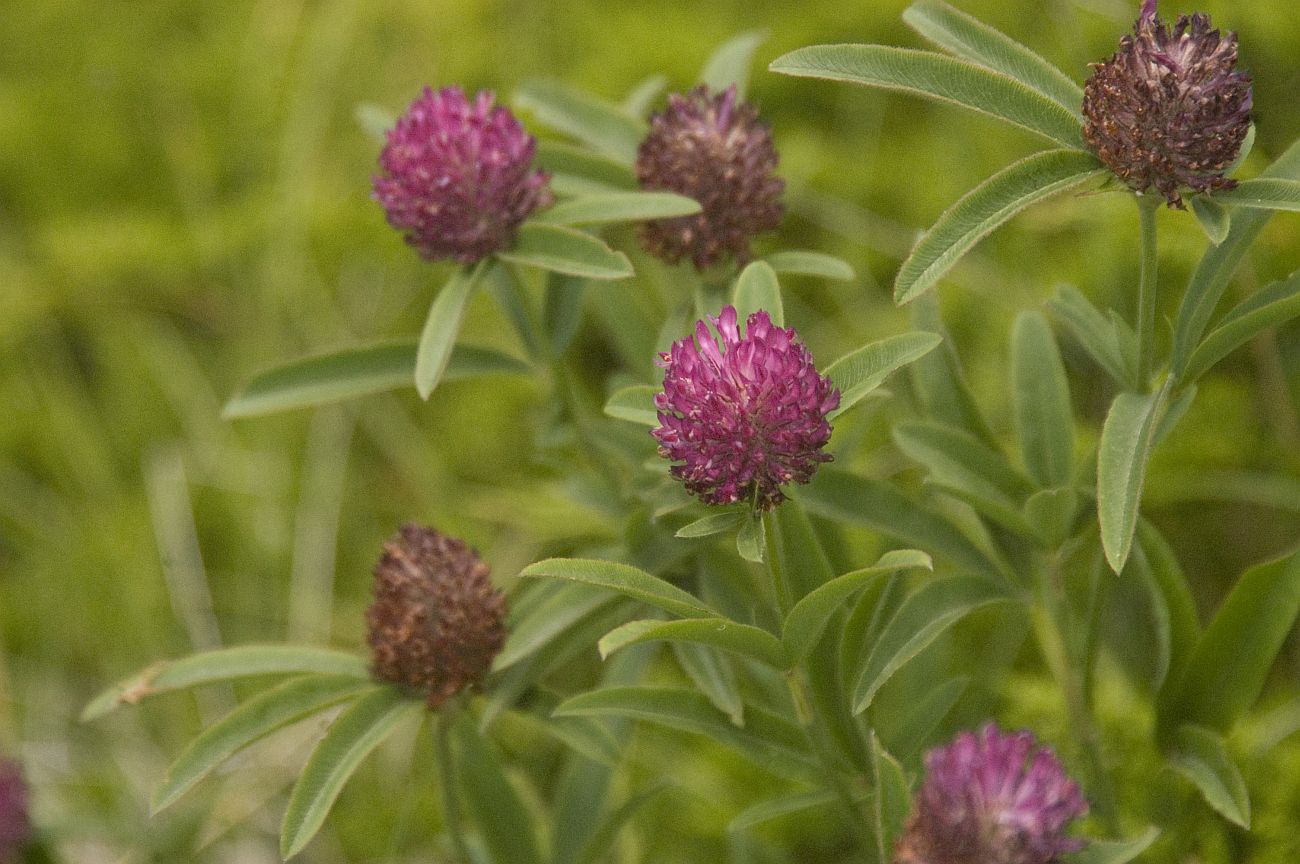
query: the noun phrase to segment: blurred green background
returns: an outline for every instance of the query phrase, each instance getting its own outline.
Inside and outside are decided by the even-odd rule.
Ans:
[[[90,694],[156,658],[220,644],[300,638],[362,648],[361,615],[381,540],[410,518],[470,539],[505,585],[560,532],[618,530],[597,502],[575,512],[557,475],[531,457],[534,420],[546,411],[547,388],[531,378],[446,384],[425,404],[409,391],[313,412],[226,423],[220,405],[260,368],[314,351],[415,334],[445,269],[418,261],[368,198],[378,149],[353,118],[363,101],[400,112],[424,84],[495,89],[503,100],[526,78],[554,77],[615,100],[653,73],[685,90],[715,45],[743,30],[766,29],[750,89],[780,148],[790,216],[767,248],[809,247],[847,258],[859,273],[851,286],[792,280],[788,315],[823,362],[864,339],[905,330],[908,317],[888,300],[892,275],[915,236],[967,188],[1041,143],[979,116],[898,96],[765,73],[767,61],[802,44],[849,41],[920,46],[898,17],[906,2],[490,2],[390,2],[264,0],[5,3],[0,78],[0,752],[20,755],[35,789],[35,815],[67,861],[273,861],[281,798],[302,739],[287,740],[273,759],[150,820],[147,790],[185,741],[223,702],[176,697],[84,727],[75,718]],[[1243,349],[1205,379],[1196,403],[1151,468],[1146,512],[1172,539],[1208,613],[1244,567],[1291,547],[1300,535],[1300,328],[1293,326]],[[1067,282],[1126,311],[1136,276],[1136,210],[1120,195],[1060,198],[1029,211],[980,247],[941,286],[944,310],[978,395],[994,418],[1006,418],[1006,333],[1012,316]],[[1252,175],[1300,134],[1300,10],[1284,0],[1207,0],[1200,8],[1241,37],[1242,63],[1254,76],[1258,139],[1243,174]],[[419,790],[429,779],[392,770],[411,755],[388,752],[357,777],[305,861],[429,860],[421,826],[433,807]],[[956,4],[1034,47],[1080,80],[1130,26],[1138,4],[1099,0],[965,1]],[[1195,848],[1203,860],[1295,860],[1300,808],[1300,746],[1293,737],[1266,761],[1246,760],[1261,832],[1254,841],[1216,826],[1165,849],[1172,860]],[[747,800],[729,756],[658,740],[686,790],[643,822],[689,810],[682,836],[714,837],[646,860],[722,860],[721,827]],[[1233,289],[1237,296],[1300,267],[1300,218],[1274,218]],[[1161,213],[1165,313],[1206,242],[1189,214]],[[1300,648],[1293,639],[1278,664],[1271,728],[1287,728],[1299,710]],[[1066,347],[1079,412],[1095,435],[1107,401],[1085,356]],[[466,339],[520,353],[494,304],[480,297],[467,316]],[[1009,682],[1012,718],[1036,719],[1055,710],[1040,681]],[[1134,795],[1156,808],[1147,765],[1133,764]],[[1130,728],[1122,680],[1115,681],[1113,733]],[[791,826],[781,843],[811,843],[812,827]],[[634,293],[633,282],[598,289]]]

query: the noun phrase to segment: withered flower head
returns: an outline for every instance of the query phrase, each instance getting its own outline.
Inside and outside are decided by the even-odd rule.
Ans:
[[[28,810],[28,796],[21,770],[16,762],[0,761],[0,864],[15,864],[20,860],[19,856],[31,837],[31,827]]]
[[[1139,195],[1154,186],[1172,208],[1184,208],[1180,188],[1200,192],[1233,188],[1237,182],[1222,175],[1236,158],[1249,130],[1252,105],[1251,78],[1237,69],[1237,35],[1212,29],[1207,15],[1181,16],[1171,30],[1156,14],[1156,0],[1145,0],[1133,34],[1124,36],[1116,53],[1107,61],[1093,65],[1094,72],[1084,86],[1084,136],[1103,163]]]
[[[1087,813],[1088,806],[1074,781],[1068,777],[1050,748],[1040,747],[1029,732],[1002,733],[991,722],[977,732],[961,731],[951,744],[931,750],[925,758],[926,776],[896,850],[895,864],[1055,864],[1063,854],[1079,851],[1086,843],[1065,833],[1071,822]]]
[[[479,91],[472,104],[458,87],[448,87],[436,92],[426,87],[389,133],[379,160],[385,176],[374,178],[374,198],[382,204],[388,220],[423,257],[430,260],[450,258],[467,265],[512,244],[517,227],[536,209],[549,205],[553,199],[545,172],[531,170],[537,142],[505,107],[495,106],[491,91]]]
[[[698,200],[703,211],[693,215],[650,221],[642,226],[641,239],[646,251],[672,264],[688,257],[697,269],[706,269],[730,253],[739,263],[749,260],[751,237],[777,227],[784,211],[779,199],[785,182],[771,174],[779,160],[767,126],[759,121],[755,108],[738,100],[734,86],[715,94],[702,84],[685,95],[671,94],[667,110],[652,116],[649,133],[640,145],[636,162],[637,177],[643,189],[675,192]]]
[[[480,683],[505,641],[505,599],[489,580],[489,568],[465,542],[417,524],[406,524],[384,544],[384,554],[374,570],[374,599],[366,614],[368,629],[367,641],[372,650],[371,675],[379,680],[397,683],[426,694],[429,707],[435,709],[462,689]]]

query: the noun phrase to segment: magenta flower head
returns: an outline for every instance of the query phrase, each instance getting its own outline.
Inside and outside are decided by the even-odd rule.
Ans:
[[[1087,813],[1088,807],[1076,784],[1065,773],[1051,749],[1039,746],[1029,732],[1002,733],[990,722],[978,732],[961,731],[950,745],[932,750],[926,756],[926,779],[916,799],[904,833],[897,844],[895,864],[1054,864],[1060,855],[1081,850],[1086,842],[1064,835],[1069,823]]]
[[[427,87],[387,134],[387,143],[379,157],[384,176],[374,178],[374,198],[383,205],[390,225],[405,233],[406,241],[428,260],[450,258],[467,265],[510,245],[519,224],[538,208],[548,206],[553,200],[546,173],[530,169],[537,143],[505,107],[493,107],[493,93],[480,91],[471,105],[459,87],[447,87],[435,93]]]
[[[736,308],[727,306],[712,321],[721,340],[720,346],[704,321],[697,322],[695,336],[678,341],[656,362],[664,371],[663,391],[654,397],[660,425],[651,432],[659,443],[659,454],[675,462],[670,472],[705,503],[722,505],[751,499],[759,510],[770,510],[785,499],[779,487],[789,483],[808,483],[819,464],[833,458],[822,450],[832,432],[826,415],[837,407],[841,396],[828,378],[819,374],[806,347],[796,341],[795,331],[774,326],[765,310],[750,314],[743,338],[738,331]]]
[[[19,766],[14,762],[0,761],[0,864],[18,864],[20,854],[30,839],[31,827],[28,810],[27,791]]]
[[[384,554],[374,570],[374,599],[366,614],[368,629],[367,641],[372,650],[371,674],[374,678],[399,684],[424,695],[430,708],[435,709],[453,695],[482,681],[505,640],[505,597],[491,584],[488,567],[466,543],[427,527],[407,523],[384,544]]]
[[[688,257],[697,269],[705,269],[729,254],[742,263],[749,259],[751,237],[779,226],[784,209],[779,199],[785,182],[771,174],[779,160],[767,126],[759,121],[755,108],[738,100],[735,86],[715,95],[703,84],[685,95],[670,95],[667,110],[652,116],[649,133],[639,147],[635,168],[642,189],[674,192],[696,199],[703,209],[699,214],[647,222],[641,229],[642,246],[653,255],[673,264]]]
[[[1179,17],[1172,30],[1156,15],[1156,0],[1145,0],[1133,34],[1124,36],[1116,53],[1107,61],[1093,65],[1094,72],[1085,84],[1083,106],[1085,138],[1104,164],[1139,195],[1154,186],[1171,208],[1184,208],[1180,188],[1200,192],[1233,188],[1237,182],[1223,176],[1239,154],[1251,124],[1252,96],[1250,76],[1235,69],[1238,53],[1236,35],[1212,29],[1206,14]]]

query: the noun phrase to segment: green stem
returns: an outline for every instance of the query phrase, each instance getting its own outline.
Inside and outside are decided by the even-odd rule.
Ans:
[[[765,557],[782,620],[790,612],[794,602],[791,589],[782,563],[773,516],[769,510],[761,515],[765,547]]]
[[[1136,388],[1145,393],[1148,389],[1153,365],[1155,321],[1158,294],[1157,277],[1158,266],[1156,217],[1161,198],[1156,195],[1145,195],[1137,198],[1140,216],[1140,264],[1136,329],[1137,341],[1137,351]]]
[[[456,771],[450,742],[451,730],[458,712],[458,708],[449,702],[444,705],[435,722],[436,757],[438,766],[444,825],[450,837],[457,856],[463,864],[470,864],[473,860],[470,854],[460,816],[459,804],[456,793]]]

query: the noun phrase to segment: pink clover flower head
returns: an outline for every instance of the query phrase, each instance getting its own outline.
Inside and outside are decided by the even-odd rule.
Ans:
[[[1251,124],[1252,96],[1250,76],[1236,69],[1238,50],[1236,34],[1212,29],[1208,15],[1180,16],[1172,28],[1162,22],[1156,12],[1156,0],[1144,0],[1134,33],[1123,37],[1115,54],[1105,62],[1093,64],[1093,74],[1085,83],[1083,105],[1085,139],[1105,165],[1139,195],[1154,187],[1172,208],[1184,209],[1180,189],[1202,192],[1233,188],[1237,182],[1224,176],[1239,154]]]
[[[649,253],[672,264],[689,258],[698,270],[706,269],[729,255],[742,264],[750,258],[750,238],[779,226],[784,209],[779,199],[785,182],[772,174],[779,160],[768,127],[759,120],[755,108],[739,100],[734,85],[717,94],[702,84],[686,94],[671,94],[666,110],[652,116],[649,133],[639,147],[635,168],[642,189],[675,192],[697,200],[703,209],[698,214],[646,222],[641,229],[641,243]]]
[[[926,778],[914,802],[913,811],[896,849],[895,864],[1054,864],[1064,854],[1082,850],[1086,841],[1064,834],[1069,824],[1089,811],[1076,783],[1068,777],[1051,749],[1039,746],[1030,732],[1001,733],[992,722],[977,732],[961,731],[951,744],[931,750],[926,757]]]
[[[384,175],[375,177],[373,197],[383,206],[388,220],[426,260],[452,259],[468,265],[511,245],[517,228],[534,210],[549,205],[553,199],[546,172],[531,170],[537,143],[505,107],[493,107],[494,97],[490,91],[480,91],[472,104],[458,86],[434,92],[428,86],[387,134],[387,142],[379,158]]]
[[[739,333],[736,308],[727,305],[712,321],[717,339],[704,321],[697,322],[694,338],[681,339],[656,361],[664,370],[663,391],[654,397],[660,425],[652,430],[662,456],[674,461],[670,474],[683,481],[688,491],[708,504],[723,505],[750,499],[759,510],[769,510],[784,500],[781,485],[809,482],[818,465],[833,458],[822,450],[832,432],[826,415],[837,407],[841,396],[828,377],[818,374],[810,354],[792,330],[775,326],[765,310],[749,315],[744,336]]]

